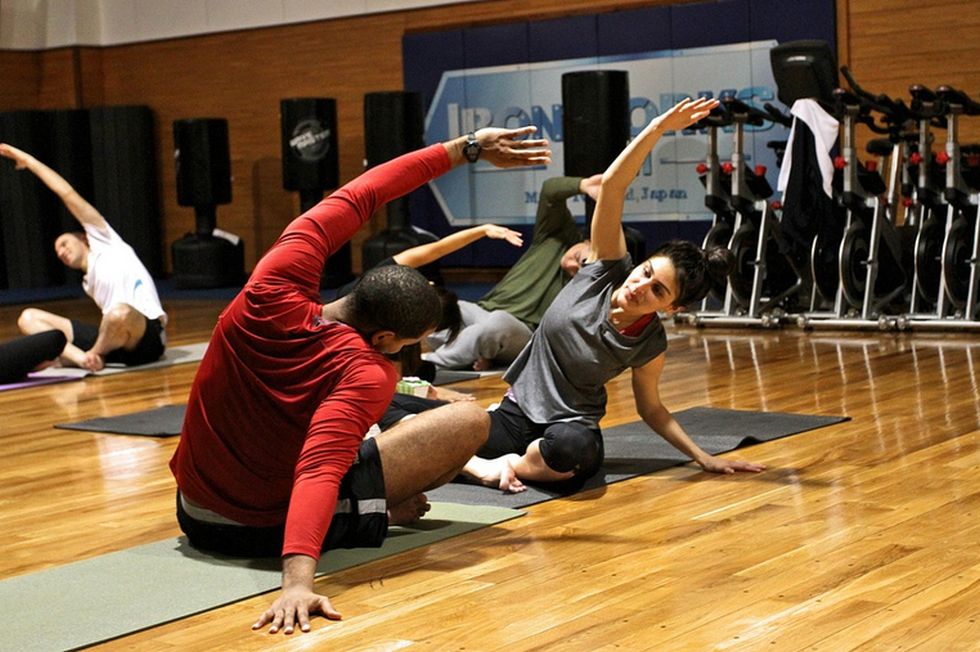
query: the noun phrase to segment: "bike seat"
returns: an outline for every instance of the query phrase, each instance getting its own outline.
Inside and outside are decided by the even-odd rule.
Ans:
[[[921,102],[935,102],[937,98],[936,94],[928,88],[919,84],[914,84],[910,86],[909,91],[914,100]]]
[[[963,112],[967,115],[976,115],[980,114],[980,103],[976,102],[965,93],[952,87],[943,85],[937,89],[937,94],[947,106],[957,105],[963,107]]]
[[[732,118],[725,110],[718,106],[713,109],[706,117],[695,123],[694,127],[700,129],[705,129],[713,127],[723,127],[732,124]]]
[[[838,88],[833,91],[833,96],[838,103],[848,106],[852,106],[863,107],[866,103],[864,100],[855,94],[843,88]]]

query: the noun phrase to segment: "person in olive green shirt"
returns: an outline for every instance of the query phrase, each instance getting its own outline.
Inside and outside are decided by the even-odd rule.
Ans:
[[[574,177],[554,177],[545,181],[541,190],[531,245],[497,285],[476,303],[459,301],[462,328],[454,339],[450,340],[445,330],[428,337],[428,345],[434,350],[424,358],[441,368],[482,370],[495,366],[509,364],[527,343],[549,305],[568,279],[575,274],[588,254],[589,244],[582,236],[566,203],[569,198],[582,193],[597,198],[601,175],[586,178]]]

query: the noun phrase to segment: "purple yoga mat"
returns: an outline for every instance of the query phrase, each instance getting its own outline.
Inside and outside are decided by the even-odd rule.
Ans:
[[[38,386],[59,383],[76,380],[80,380],[82,377],[77,375],[33,377],[30,373],[25,380],[13,383],[0,384],[0,392],[8,390]]]

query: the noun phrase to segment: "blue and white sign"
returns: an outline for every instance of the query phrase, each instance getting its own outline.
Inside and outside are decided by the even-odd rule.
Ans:
[[[769,40],[700,48],[646,52],[612,57],[590,58],[446,71],[442,76],[426,119],[426,142],[441,142],[486,126],[506,127],[537,126],[539,135],[551,141],[553,163],[548,168],[501,170],[486,163],[457,168],[430,184],[451,225],[463,226],[486,222],[510,224],[533,223],[539,189],[545,178],[562,174],[563,151],[561,77],[566,72],[603,69],[626,70],[630,78],[632,134],[638,133],[651,119],[683,97],[723,97],[731,95],[761,108],[765,102],[775,102],[776,93],[769,60],[769,51],[777,42]],[[707,135],[689,130],[665,135],[657,145],[630,189],[624,213],[626,221],[681,220],[705,220],[711,217],[704,205],[704,192],[694,168],[706,157]],[[765,146],[767,141],[787,138],[787,129],[767,123],[760,127],[746,129],[746,154],[750,166],[766,165],[772,186],[778,174],[774,153]],[[724,134],[719,139],[721,160],[730,157],[732,141]],[[581,216],[584,202],[571,202],[569,206]]]

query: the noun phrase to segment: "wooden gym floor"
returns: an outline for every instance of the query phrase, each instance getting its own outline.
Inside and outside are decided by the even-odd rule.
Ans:
[[[609,486],[603,490],[533,506],[523,518],[320,579],[317,586],[345,616],[342,622],[315,619],[312,633],[288,636],[251,632],[250,625],[270,601],[268,594],[106,643],[100,649],[199,650],[227,649],[432,650],[980,650],[980,340],[974,335],[692,330],[673,328],[662,392],[671,410],[696,406],[849,415],[851,421],[731,453],[770,466],[763,475],[711,476],[689,465]],[[0,393],[0,520],[4,525],[0,579],[179,535],[173,514],[174,483],[167,464],[177,440],[116,436],[53,429],[52,424],[184,402],[197,365],[189,365]],[[171,344],[205,341],[223,302],[186,300],[168,302]],[[636,420],[626,373],[611,384],[606,426]],[[500,397],[504,386],[498,378],[457,385],[486,405]],[[46,310],[92,319],[98,317],[87,299],[45,303]],[[13,337],[19,306],[0,307],[0,338]],[[58,627],[59,613],[26,614],[41,628]]]

